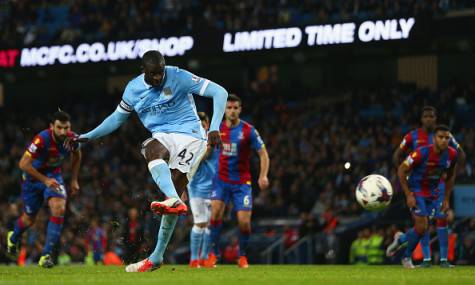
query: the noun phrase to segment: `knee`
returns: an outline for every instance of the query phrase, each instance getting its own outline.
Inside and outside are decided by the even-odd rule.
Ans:
[[[64,200],[62,201],[55,201],[51,203],[50,204],[51,214],[54,216],[64,216],[65,210],[65,204],[66,204]]]
[[[194,226],[195,226],[202,229],[206,228],[208,225],[207,223],[195,223]]]
[[[36,219],[36,215],[30,215],[32,216],[25,214],[23,214],[22,217],[22,221],[25,226],[29,227],[35,224]]]
[[[423,220],[416,222],[415,227],[416,232],[420,234],[425,234],[425,233],[428,229],[428,224],[427,220]]]
[[[239,229],[241,232],[245,232],[249,233],[251,230],[251,223],[248,221],[241,221],[243,222],[239,222]]]
[[[168,151],[158,140],[151,138],[152,139],[148,139],[142,143],[141,152],[144,157],[148,163],[149,162],[158,159],[162,159],[168,162],[170,156]]]

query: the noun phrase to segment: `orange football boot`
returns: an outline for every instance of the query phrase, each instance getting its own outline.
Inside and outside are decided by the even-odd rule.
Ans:
[[[249,267],[248,260],[246,256],[240,256],[238,260],[238,267],[241,268],[247,268]]]
[[[187,206],[180,200],[176,198],[169,198],[163,201],[153,201],[150,206],[151,210],[156,214],[161,215],[169,214],[174,215],[186,215],[188,210]]]
[[[198,260],[191,260],[189,264],[189,267],[192,268],[198,268],[202,267],[200,265],[200,261]]]
[[[218,259],[216,255],[215,254],[211,252],[210,254],[209,252],[208,258],[206,262],[208,263],[208,267],[211,268],[215,268],[217,264]]]

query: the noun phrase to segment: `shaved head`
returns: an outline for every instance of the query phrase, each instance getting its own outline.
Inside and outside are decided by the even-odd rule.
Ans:
[[[165,69],[165,60],[163,56],[159,51],[155,50],[152,50],[145,52],[142,58],[142,71],[144,74],[144,78],[146,83],[154,87],[159,87],[163,81]]]

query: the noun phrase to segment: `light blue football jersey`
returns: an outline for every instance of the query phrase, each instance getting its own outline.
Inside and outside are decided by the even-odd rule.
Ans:
[[[190,198],[197,198],[210,199],[213,186],[214,180],[217,174],[218,161],[220,150],[216,148],[207,159],[201,162],[195,174],[188,185],[188,192]]]
[[[197,112],[194,100],[192,94],[204,95],[206,89],[210,82],[208,79],[201,78],[187,71],[174,66],[165,66],[164,78],[160,87],[155,88],[145,82],[143,73],[127,83],[121,102],[116,110],[122,113],[128,113],[135,111],[145,127],[153,134],[158,132],[169,133],[180,133],[192,136],[196,138],[206,140],[206,133],[202,127]]]

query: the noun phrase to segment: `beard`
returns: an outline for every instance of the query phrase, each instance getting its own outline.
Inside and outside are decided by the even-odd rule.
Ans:
[[[59,136],[55,134],[54,133],[55,140],[59,142],[64,142],[64,140],[65,140],[67,136],[65,135],[59,135]]]

